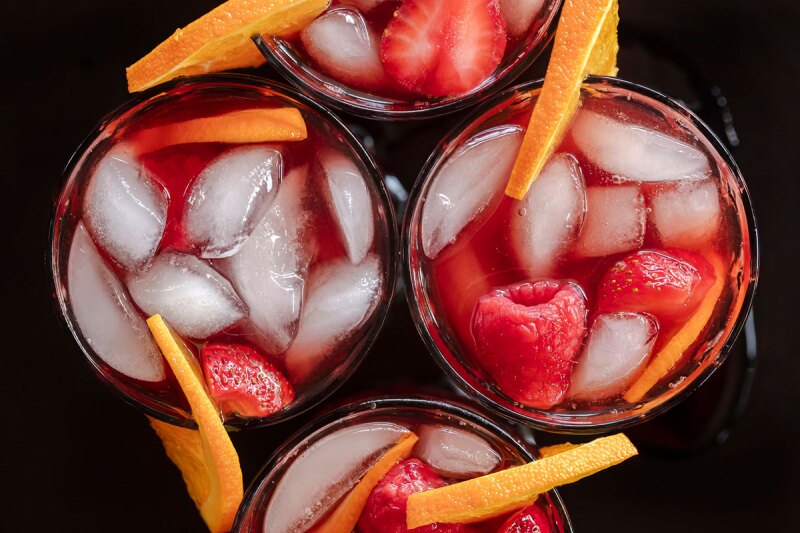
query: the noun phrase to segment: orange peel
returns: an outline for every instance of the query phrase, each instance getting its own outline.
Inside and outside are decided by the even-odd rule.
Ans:
[[[599,471],[622,462],[638,453],[636,449],[624,434],[615,434],[582,444],[536,461],[451,485],[410,495],[407,504],[407,528],[412,529],[435,523],[469,523],[496,517],[521,508],[531,503],[540,494],[562,485],[574,482]]]
[[[126,70],[129,92],[140,91],[177,77],[259,66],[264,63],[265,59],[251,40],[251,36],[258,34],[283,36],[295,34],[325,10],[331,0],[229,0],[179,30]]]
[[[369,496],[375,486],[397,462],[408,457],[419,438],[413,432],[403,436],[400,441],[387,451],[385,455],[369,469],[359,482],[338,505],[320,526],[314,528],[314,533],[349,533],[354,530]]]
[[[547,71],[518,155],[505,191],[508,196],[522,200],[565,134],[579,105],[581,85],[588,74],[613,76],[617,74],[616,56],[618,51],[617,26],[619,21],[617,0],[565,0],[562,10]]]
[[[575,448],[579,444],[573,444],[568,442],[566,443],[561,443],[548,446],[544,446],[539,448],[539,453],[542,458],[551,456]]]
[[[160,315],[155,315],[146,320],[151,332],[175,376],[188,401],[198,429],[194,430],[170,425],[150,418],[151,425],[162,440],[167,454],[180,470],[190,495],[194,501],[209,529],[213,533],[230,531],[243,495],[243,481],[238,455],[220,418],[217,408],[204,387],[201,372],[191,352]]]
[[[707,258],[712,265],[716,278],[706,295],[694,313],[682,327],[678,330],[652,359],[639,377],[624,394],[624,399],[629,403],[637,403],[660,381],[670,373],[675,366],[682,358],[685,352],[697,339],[705,328],[712,315],[728,279],[720,257],[712,255]]]

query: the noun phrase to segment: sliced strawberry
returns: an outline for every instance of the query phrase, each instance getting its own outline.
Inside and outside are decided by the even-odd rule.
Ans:
[[[586,308],[584,295],[577,286],[566,282],[549,280],[533,283],[522,283],[484,295],[477,304],[473,320],[473,332],[479,349],[478,356],[501,390],[514,400],[532,407],[546,409],[561,402],[570,385],[573,366],[586,331]]]
[[[457,7],[451,11],[444,33],[444,47],[441,58],[433,75],[425,85],[425,92],[433,96],[447,96],[465,93],[477,87],[492,74],[502,59],[506,44],[506,35],[505,22],[501,15],[498,0],[465,0],[456,2]]]
[[[680,250],[639,250],[616,262],[603,277],[600,283],[598,293],[598,308],[600,312],[616,311],[649,312],[660,318],[676,318],[685,317],[695,309],[715,278],[712,267],[704,258],[697,254]]]
[[[504,523],[498,531],[498,533],[551,533],[555,530],[551,523],[550,519],[542,508],[535,504],[524,508],[513,515]]]
[[[201,351],[201,360],[205,379],[211,395],[225,415],[236,414],[247,417],[264,417],[278,411],[290,403],[294,398],[294,390],[282,373],[252,348],[243,345],[214,343],[204,346]]]
[[[448,96],[465,93],[481,84],[494,70],[502,59],[506,43],[505,24],[500,13],[498,0],[404,0],[384,32],[381,44],[381,56],[387,75],[404,87],[412,91],[431,96]]]
[[[418,459],[412,458],[397,463],[375,486],[369,496],[358,523],[357,531],[361,533],[404,533],[409,531],[406,526],[406,506],[409,495],[415,493],[445,486],[446,482],[426,464]],[[468,527],[460,524],[433,524],[428,526],[414,529],[414,533],[438,532],[443,533],[465,533],[469,531]]]

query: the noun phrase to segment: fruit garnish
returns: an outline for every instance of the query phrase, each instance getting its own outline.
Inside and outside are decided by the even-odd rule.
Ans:
[[[387,451],[366,473],[359,482],[343,499],[321,525],[314,528],[314,533],[349,533],[354,530],[370,495],[376,485],[398,461],[405,459],[409,456],[418,439],[416,435],[410,432],[402,437],[399,442]]]
[[[446,486],[445,481],[426,464],[418,459],[408,459],[395,464],[377,484],[370,494],[358,524],[358,532],[363,533],[406,532],[406,504],[410,495]],[[414,531],[418,533],[436,532],[441,533],[466,533],[466,526],[455,524],[435,524],[437,525]],[[421,525],[426,525],[434,523],[429,522]]]
[[[270,363],[254,349],[244,345],[213,343],[203,347],[200,355],[203,371],[210,395],[214,399],[224,415],[235,414],[248,417],[265,417],[278,411],[291,403],[295,395],[293,387],[279,370]]]
[[[409,495],[407,506],[407,527],[411,529],[434,523],[460,524],[474,522],[502,515],[530,504],[541,494],[559,486],[577,481],[585,477],[622,462],[638,453],[636,449],[624,434],[616,434],[595,440],[533,462],[447,486]]]
[[[297,141],[306,139],[307,133],[306,126],[300,110],[285,106],[284,108],[261,108],[241,110],[214,116],[197,118],[153,127],[140,130],[133,134],[140,151],[144,153],[170,146],[193,143],[213,142],[220,143],[256,143],[278,141]]]
[[[725,272],[721,258],[712,255],[707,257],[713,268],[715,275],[714,283],[707,291],[702,301],[695,312],[685,323],[653,357],[641,375],[624,394],[624,398],[629,404],[638,402],[662,379],[667,376],[683,356],[684,352],[694,343],[705,328],[715,309],[726,283],[729,279]]]
[[[618,11],[618,0],[565,0],[563,5],[545,78],[528,125],[524,139],[505,191],[508,196],[522,200],[565,134],[579,105],[581,84],[588,74],[615,76],[617,72],[616,57],[618,49],[617,37]]]
[[[713,270],[706,260],[700,255],[680,250],[639,250],[617,261],[606,273],[599,284],[598,295],[598,309],[603,312],[623,311],[628,312],[648,312],[660,317],[674,318],[686,315],[694,310],[713,279]]]
[[[522,509],[510,517],[499,529],[497,533],[551,533],[553,530],[550,519],[542,508],[537,505],[531,505]]]
[[[539,448],[539,453],[541,457],[546,457],[558,454],[576,447],[579,444],[573,444],[568,442],[566,443],[561,443],[548,446],[543,446]]]
[[[381,59],[388,76],[408,90],[431,96],[450,96],[467,92],[476,87],[493,72],[502,59],[506,42],[505,24],[500,13],[498,0],[404,0],[385,29],[381,44]]]
[[[137,92],[177,77],[259,66],[266,61],[251,40],[251,36],[258,34],[284,36],[296,33],[325,10],[331,0],[228,0],[183,28],[176,30],[174,34],[126,70],[129,92]]]
[[[198,430],[190,430],[151,420],[151,424],[161,438],[168,456],[180,470],[190,495],[194,501],[209,529],[214,533],[229,531],[243,496],[243,480],[238,455],[220,419],[217,408],[204,388],[200,369],[189,350],[180,338],[158,314],[146,320],[151,332],[175,376],[191,408]]]
[[[531,407],[546,409],[561,402],[570,385],[572,369],[586,330],[586,308],[583,294],[574,284],[548,280],[532,283],[526,282],[490,292],[479,299],[473,317],[473,333],[478,346],[478,356],[501,390],[516,401]]]

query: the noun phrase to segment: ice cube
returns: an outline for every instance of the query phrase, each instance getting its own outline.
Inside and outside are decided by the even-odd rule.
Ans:
[[[495,448],[485,440],[477,435],[467,431],[443,425],[424,425],[419,428],[418,433],[419,439],[414,449],[414,456],[426,462],[443,476],[458,479],[465,479],[486,474],[492,471],[499,465],[501,457]]]
[[[202,260],[190,255],[167,252],[157,255],[148,270],[132,275],[127,284],[131,295],[138,306],[148,315],[160,314],[179,334],[192,338],[203,339],[221,331],[246,316],[245,307],[228,281]]]
[[[78,328],[94,352],[113,369],[134,379],[150,382],[157,382],[165,379],[163,360],[144,320],[130,301],[124,287],[101,257],[90,237],[83,223],[79,223],[75,231],[68,258],[67,284],[70,306]]]
[[[332,151],[324,151],[319,159],[323,170],[327,194],[332,213],[337,222],[341,233],[344,239],[350,260],[354,264],[358,264],[364,259],[372,244],[374,233],[374,224],[371,198],[363,175],[352,159],[340,153]]]
[[[264,531],[271,533],[301,533],[306,531],[349,491],[353,488],[364,474],[383,454],[390,447],[410,431],[402,426],[386,422],[368,422],[341,429],[322,438],[300,454],[290,465],[277,483],[264,515]]]
[[[428,191],[422,208],[421,231],[423,249],[428,258],[434,258],[449,244],[455,240],[464,227],[490,206],[494,208],[501,196],[519,150],[523,134],[519,126],[505,125],[488,129],[474,136],[456,150],[438,171]]]
[[[165,229],[168,201],[166,191],[155,183],[144,167],[138,162],[131,149],[127,145],[117,144],[99,162],[93,173],[84,197],[83,207],[85,224],[98,245],[125,268],[131,270],[142,268],[155,254]]]
[[[375,256],[369,255],[358,265],[353,265],[347,260],[337,260],[319,267],[311,272],[297,336],[286,354],[285,363],[290,376],[295,380],[301,380],[310,374],[333,350],[337,344],[350,335],[361,325],[375,307],[382,289],[382,275],[380,262]]]
[[[663,245],[689,248],[699,248],[708,242],[716,233],[719,227],[721,211],[719,192],[716,184],[712,179],[701,182],[680,182],[675,188],[661,188],[655,192],[651,199],[652,219]]]
[[[578,254],[588,257],[605,256],[623,252],[641,247],[644,239],[646,220],[646,213],[644,199],[637,185],[616,185],[614,186],[596,186],[587,188],[587,211],[582,231],[575,247]]]
[[[233,255],[238,250],[269,208],[282,177],[282,159],[279,151],[263,146],[242,146],[226,152],[211,162],[193,182],[184,213],[184,228],[190,243],[199,248],[201,257],[218,258]]]
[[[373,89],[383,84],[386,78],[380,56],[380,39],[373,31],[360,12],[356,9],[344,7],[329,10],[309,24],[299,35],[308,54],[324,71],[338,80],[365,89]]]
[[[560,154],[551,158],[533,184],[524,200],[520,202],[517,214],[512,220],[512,236],[517,255],[530,274],[535,277],[548,275],[559,257],[575,239],[582,226],[586,210],[586,188],[581,170],[576,160],[569,154]]]
[[[579,357],[573,374],[570,395],[576,399],[597,400],[608,398],[620,394],[639,373],[647,361],[659,329],[654,319],[645,314],[622,312],[598,315],[591,328],[585,349]]]
[[[508,34],[513,37],[519,37],[528,32],[534,20],[540,12],[546,0],[500,0],[500,6],[502,15],[506,23]]]
[[[236,254],[224,262],[224,269],[249,311],[250,320],[263,338],[260,343],[271,353],[283,353],[295,337],[300,314],[309,256],[303,253],[300,241],[303,227],[307,218],[302,205],[307,173],[307,167],[297,167],[287,174],[270,209]]]
[[[660,132],[640,125],[623,123],[591,111],[580,111],[572,125],[571,132],[577,145],[591,161],[614,176],[624,179],[643,182],[666,181],[680,179],[699,179],[707,176],[710,172],[709,161],[702,151],[684,142]]]

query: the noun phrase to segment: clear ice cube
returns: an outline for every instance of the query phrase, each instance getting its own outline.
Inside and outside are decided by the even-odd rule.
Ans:
[[[134,379],[150,382],[158,382],[165,379],[165,371],[162,356],[154,342],[146,324],[129,299],[124,287],[99,254],[83,223],[79,223],[75,231],[69,254],[67,277],[68,296],[77,327],[93,351],[113,369]]]
[[[297,333],[309,258],[302,250],[301,236],[307,218],[302,206],[307,176],[307,167],[297,167],[287,174],[270,209],[236,254],[223,262],[223,268],[249,310],[249,317],[259,334],[261,345],[273,354],[284,353]]]
[[[643,245],[646,223],[646,210],[643,196],[637,185],[616,185],[587,187],[587,210],[582,231],[575,247],[578,254],[587,257],[601,257],[636,249]]]
[[[502,15],[506,23],[508,34],[513,37],[519,37],[528,32],[534,20],[539,14],[546,0],[500,0],[499,2]]]
[[[311,271],[297,336],[285,355],[285,365],[291,377],[296,381],[300,381],[313,372],[341,341],[349,336],[361,325],[375,307],[382,289],[382,274],[380,262],[377,257],[369,255],[358,266],[345,259],[332,261]]]
[[[98,163],[90,179],[83,201],[84,219],[87,228],[99,246],[125,268],[131,270],[142,268],[155,254],[165,229],[168,204],[168,198],[165,190],[155,183],[128,146],[118,143]]]
[[[350,260],[354,264],[360,263],[364,258],[371,247],[374,235],[374,225],[372,205],[369,191],[363,175],[352,159],[340,153],[328,150],[322,152],[320,159],[330,208],[344,239]]]
[[[571,127],[571,133],[577,145],[593,163],[618,178],[643,182],[668,181],[680,179],[702,179],[710,173],[709,161],[702,151],[682,141],[658,131],[640,125],[621,122],[592,111],[580,111]]]
[[[575,158],[566,154],[558,154],[550,159],[530,189],[524,200],[518,204],[518,212],[513,216],[511,230],[516,254],[530,275],[536,277],[549,275],[557,260],[572,243],[583,225],[586,209],[586,188],[581,170]]]
[[[405,427],[385,422],[368,422],[354,426],[346,427],[322,438],[300,454],[290,465],[276,485],[264,516],[264,531],[271,533],[304,533],[353,487],[370,467],[393,445],[410,431]]]
[[[696,249],[700,248],[713,238],[719,228],[721,212],[719,192],[716,184],[712,179],[701,182],[679,182],[676,187],[660,188],[654,193],[651,199],[652,220],[664,246],[671,246]]]
[[[342,82],[367,89],[373,89],[383,84],[386,78],[380,56],[380,39],[373,31],[362,15],[357,9],[345,7],[331,9],[310,23],[300,34],[301,41],[310,57],[326,72]]]
[[[415,446],[413,455],[427,463],[439,473],[446,477],[458,479],[465,479],[486,474],[492,471],[499,465],[501,458],[497,450],[483,438],[471,432],[443,425],[423,425],[418,430],[419,440]]]
[[[156,256],[148,270],[132,275],[128,281],[128,288],[136,304],[148,315],[159,314],[181,335],[197,339],[203,339],[223,330],[246,316],[246,309],[228,281],[205,262],[193,256],[179,253],[166,252]]]
[[[599,400],[619,395],[635,379],[647,361],[659,329],[655,320],[647,314],[621,312],[599,315],[593,322],[584,351],[579,357],[572,378],[570,395],[576,399]]]
[[[523,137],[522,129],[518,126],[506,125],[488,129],[474,136],[455,151],[438,171],[426,195],[421,214],[421,236],[424,253],[430,258],[435,258],[446,246],[455,241],[459,233],[474,219],[491,206],[496,207],[514,163]]]
[[[189,242],[200,250],[200,256],[206,258],[219,258],[233,255],[241,246],[268,209],[280,184],[282,173],[282,159],[279,151],[263,146],[242,146],[226,152],[211,162],[197,177],[192,184],[184,214],[184,229]]]

